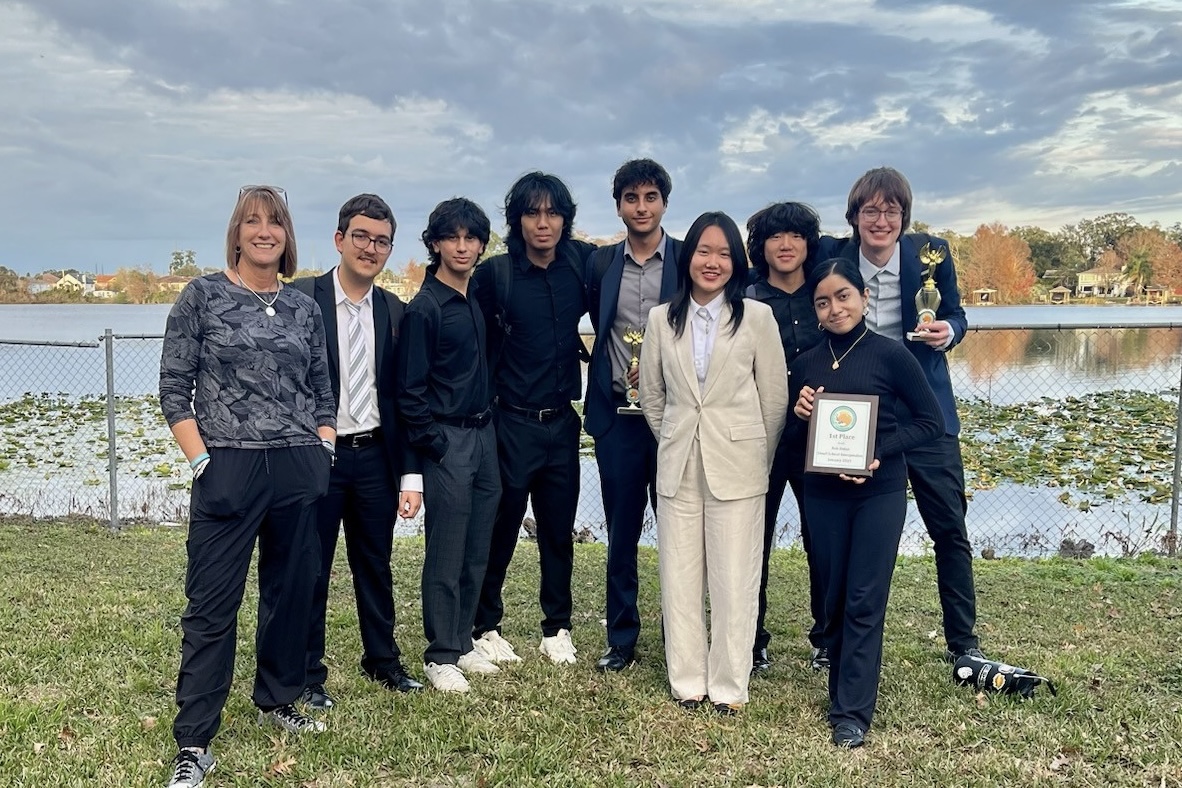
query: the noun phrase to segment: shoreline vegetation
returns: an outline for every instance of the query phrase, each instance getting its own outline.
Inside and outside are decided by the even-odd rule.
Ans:
[[[970,235],[946,228],[939,230],[922,221],[913,221],[908,231],[935,235],[949,242],[964,305],[1066,303],[1100,297],[1116,303],[1176,303],[1182,300],[1182,221],[1165,228],[1155,221],[1145,225],[1126,212],[1110,212],[1050,231],[1036,226],[1008,227],[998,222],[980,224]],[[47,291],[101,292],[108,299],[120,294],[125,303],[167,303],[174,299],[189,277],[221,269],[219,264],[213,267],[199,265],[194,250],[173,250],[164,276],[147,266],[123,266],[111,275],[89,274],[75,268],[55,269],[21,277],[13,270],[0,264],[0,304],[10,298],[40,297]],[[386,268],[378,280],[405,299],[413,294],[422,280],[423,264],[410,257],[400,268]],[[575,227],[575,237],[600,245],[618,242],[623,235],[595,239]],[[493,232],[486,258],[505,250],[502,237]],[[320,271],[301,271],[300,276],[320,274]]]
[[[1176,306],[1182,303],[1182,294],[1162,293],[1151,297],[1126,295],[1114,296],[1073,296],[1068,300],[1054,300],[1046,289],[1033,293],[1032,297],[1024,300],[971,302],[967,293],[962,293],[962,306],[1052,306],[1057,308],[1076,306]],[[99,297],[66,291],[50,291],[30,296],[17,293],[0,293],[0,306],[15,305],[154,305],[175,303],[181,290],[169,290],[154,293],[147,297],[132,299],[120,294],[109,297]],[[415,289],[398,289],[397,294],[405,301],[414,296]],[[300,272],[299,277],[313,274]]]
[[[752,682],[751,702],[735,719],[682,711],[670,700],[663,669],[655,549],[640,549],[642,631],[638,664],[620,674],[601,675],[592,668],[602,644],[603,545],[576,545],[573,634],[580,662],[571,668],[552,665],[537,652],[537,553],[533,543],[521,543],[508,574],[504,633],[526,660],[496,676],[479,678],[468,695],[390,693],[363,679],[349,571],[338,550],[328,609],[329,690],[339,699],[323,736],[301,738],[257,727],[250,699],[257,586],[250,579],[241,612],[235,677],[218,745],[217,788],[269,785],[344,786],[771,786],[1058,785],[1173,786],[1182,784],[1182,661],[1182,561],[1158,558],[976,562],[979,628],[986,654],[1049,676],[1059,689],[1025,701],[954,685],[943,651],[934,567],[931,558],[899,558],[888,612],[879,710],[865,748],[852,752],[832,748],[825,721],[826,677],[806,667],[807,568],[800,550],[779,550],[772,556],[769,615],[773,668]],[[39,523],[3,517],[0,521],[0,583],[8,603],[1,606],[0,783],[54,788],[87,784],[154,785],[174,751],[171,735],[185,560],[184,529],[136,528],[118,534],[76,522]],[[398,640],[412,673],[421,676],[422,627],[418,596],[423,540],[399,538],[393,551]]]
[[[1086,539],[1097,551],[1129,555],[1148,552],[1169,554],[1178,547],[1169,529],[1178,389],[1154,393],[1119,390],[1002,405],[975,400],[958,400],[969,499],[1006,487],[1051,492],[1058,522],[1035,523],[1022,512],[1014,512],[1012,527],[1006,534],[971,528],[976,546],[987,555],[1044,555],[1055,552],[1065,538]],[[46,518],[78,513],[102,519],[107,516],[108,452],[105,397],[96,396],[27,395],[0,405],[0,513]],[[121,520],[132,522],[186,522],[191,473],[164,423],[155,395],[118,397],[116,422]],[[1101,524],[1094,513],[1107,507],[1132,512],[1121,522],[1110,517]],[[594,538],[605,537],[600,523],[579,520],[576,524]],[[593,456],[593,443],[584,434],[581,452],[586,460]],[[1091,530],[1073,525],[1096,520]]]

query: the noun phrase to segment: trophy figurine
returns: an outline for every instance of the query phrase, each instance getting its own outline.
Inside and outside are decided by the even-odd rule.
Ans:
[[[936,288],[934,277],[936,266],[943,262],[946,257],[946,251],[941,248],[932,248],[931,243],[926,243],[919,252],[919,259],[926,268],[921,289],[915,294],[915,302],[918,326],[925,326],[935,321],[941,301],[941,294]],[[923,342],[924,337],[923,332],[913,331],[907,333],[907,339]]]
[[[628,369],[624,375],[625,395],[628,405],[616,408],[619,414],[641,414],[642,412],[639,402],[640,396],[638,388],[627,380],[631,371],[638,369],[640,347],[643,341],[643,331],[628,326],[622,336],[623,341],[631,347],[632,353]]]

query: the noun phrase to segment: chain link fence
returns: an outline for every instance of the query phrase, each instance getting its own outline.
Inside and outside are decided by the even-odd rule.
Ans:
[[[1182,372],[1182,328],[1063,325],[1048,329],[1017,326],[974,328],[949,359],[963,423],[961,437],[970,501],[967,520],[975,550],[984,556],[1159,552],[1176,554],[1179,493],[1179,389]],[[185,523],[191,472],[161,416],[156,392],[162,336],[118,335],[108,331],[96,341],[71,343],[0,340],[0,514],[44,518],[81,515],[109,521],[113,528],[134,521]],[[584,540],[606,541],[597,469],[591,441],[584,436],[580,501],[576,529]],[[910,506],[901,550],[915,555],[931,547],[916,509]],[[799,541],[799,519],[790,493],[780,510],[778,543],[785,547]],[[422,519],[400,526],[400,531],[416,533]],[[650,510],[646,539],[654,539]]]

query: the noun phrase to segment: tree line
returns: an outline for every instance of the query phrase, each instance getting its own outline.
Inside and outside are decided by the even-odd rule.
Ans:
[[[998,303],[1027,303],[1054,287],[1062,286],[1074,290],[1080,273],[1087,271],[1099,274],[1123,296],[1141,296],[1152,286],[1161,287],[1168,294],[1182,294],[1182,221],[1165,228],[1157,224],[1142,225],[1130,214],[1117,212],[1067,225],[1054,232],[1036,226],[1022,226],[1010,229],[999,223],[983,224],[970,236],[950,231],[936,233],[950,242],[963,295],[982,288],[995,290]],[[929,226],[917,222],[915,229],[930,232]]]
[[[1155,222],[1144,226],[1128,213],[1115,212],[1067,225],[1054,232],[1035,226],[1007,227],[999,223],[982,224],[972,235],[962,235],[952,230],[936,231],[923,222],[915,222],[912,229],[946,238],[952,250],[963,295],[982,289],[997,291],[993,300],[999,303],[1030,303],[1058,285],[1074,290],[1079,273],[1089,271],[1105,274],[1113,283],[1127,284],[1126,296],[1140,296],[1151,286],[1161,287],[1169,294],[1182,294],[1182,221],[1165,229]],[[168,303],[174,301],[178,291],[168,285],[168,280],[147,266],[118,268],[110,285],[115,303]],[[30,294],[27,287],[31,274],[23,278],[8,267],[0,266],[0,302],[48,303],[81,302],[95,300],[85,294],[59,290]],[[219,271],[221,267],[200,267],[192,250],[172,251],[167,276],[188,277]],[[412,257],[401,268],[401,275],[416,284],[421,283],[427,264]],[[485,257],[506,251],[503,238],[493,232]],[[378,279],[379,284],[391,284],[397,272],[389,266]],[[599,243],[615,242],[620,238],[596,239],[577,232],[579,237]],[[67,273],[82,277],[77,269],[48,271],[56,275]],[[298,276],[320,275],[320,270],[304,269]]]

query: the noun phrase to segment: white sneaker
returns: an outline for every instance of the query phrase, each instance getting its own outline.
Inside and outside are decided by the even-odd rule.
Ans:
[[[561,628],[554,637],[543,637],[538,649],[555,664],[575,664],[577,650],[573,644],[569,630]]]
[[[517,655],[510,643],[506,640],[496,630],[490,630],[477,639],[472,640],[474,648],[478,651],[489,661],[493,663],[503,663],[522,662],[521,657]]]
[[[487,659],[481,652],[474,649],[459,657],[457,664],[460,670],[466,673],[486,675],[499,673],[500,669],[492,662]]]
[[[430,683],[435,689],[443,692],[462,693],[468,692],[470,688],[468,682],[463,673],[456,665],[446,664],[426,663],[424,667],[424,671]]]

